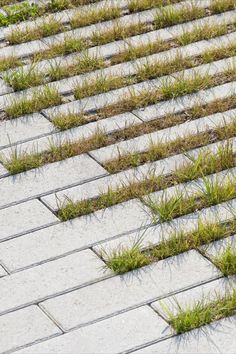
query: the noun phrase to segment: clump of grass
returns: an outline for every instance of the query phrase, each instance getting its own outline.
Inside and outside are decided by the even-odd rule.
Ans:
[[[27,152],[23,153],[18,153],[17,148],[13,150],[11,156],[5,160],[2,156],[2,161],[4,165],[12,175],[45,165],[45,164],[63,160],[67,158],[75,156],[81,154],[90,150],[104,146],[107,142],[107,137],[104,132],[98,130],[89,138],[85,139],[81,139],[76,142],[72,142],[68,141],[60,143],[54,143],[53,141],[49,143],[49,148],[46,152],[42,153],[32,152],[34,153],[28,154]]]
[[[62,11],[63,10],[71,7],[72,4],[71,4],[70,0],[50,0],[50,2],[46,4],[47,11],[52,12]]]
[[[193,66],[191,59],[183,57],[182,53],[177,53],[177,55],[171,59],[167,58],[165,59],[167,60],[158,61],[154,63],[150,63],[148,62],[139,67],[136,74],[139,80],[137,81],[143,81],[149,79],[153,79],[162,76],[170,74],[174,72],[189,68]]]
[[[12,68],[23,65],[21,59],[18,58],[12,55],[13,56],[1,57],[0,58],[0,71],[5,71]]]
[[[72,28],[76,28],[85,26],[99,22],[110,20],[114,19],[121,16],[122,15],[122,11],[120,7],[116,6],[108,6],[96,9],[90,9],[85,11],[81,10],[78,11],[73,17],[70,22]]]
[[[134,46],[128,43],[128,48],[127,48],[111,58],[111,64],[116,64],[121,63],[127,61],[134,60],[141,57],[164,51],[170,49],[173,44],[169,42],[163,41],[157,38],[155,41],[150,41],[149,43],[141,44],[137,46]]]
[[[8,26],[8,25],[17,23],[32,18],[32,19],[40,15],[42,12],[41,8],[36,4],[31,4],[25,1],[11,6],[5,6],[4,9],[6,15],[2,13],[0,15],[0,27],[3,26]]]
[[[215,49],[210,49],[204,52],[201,56],[204,63],[209,63],[218,60],[228,57],[232,57],[235,56],[236,52],[236,43],[234,42],[230,42],[229,44],[214,48]]]
[[[213,258],[213,260],[214,264],[218,267],[225,276],[228,276],[236,274],[236,248],[229,245],[228,245],[224,251],[217,256]]]
[[[60,80],[61,79],[72,76],[82,74],[106,67],[105,66],[105,62],[102,58],[94,56],[91,56],[86,53],[84,53],[76,59],[74,63],[68,65],[52,64],[49,69],[47,73],[52,81]]]
[[[170,26],[188,21],[200,18],[206,15],[206,10],[194,4],[190,4],[192,5],[186,5],[180,8],[176,9],[172,7],[166,8],[164,7],[159,10],[156,14],[154,22],[156,28],[161,28]]]
[[[236,6],[235,0],[215,0],[211,3],[209,8],[211,12],[216,13],[220,13],[232,10],[234,10]]]
[[[189,308],[183,309],[178,305],[179,310],[178,314],[175,316],[168,311],[170,323],[178,334],[186,332],[210,323],[217,320],[230,316],[234,314],[236,309],[236,290],[234,289],[227,293],[223,296],[219,296],[216,300],[211,302],[206,300],[206,299],[199,301],[193,306]]]
[[[60,114],[53,118],[53,121],[52,121],[55,126],[61,130],[65,130],[71,128],[81,125],[86,124],[88,121],[87,117],[81,113],[82,114],[78,114],[71,112],[70,112],[66,114]]]
[[[93,46],[105,44],[110,42],[122,39],[135,35],[147,32],[148,31],[148,27],[147,25],[142,23],[132,24],[126,26],[122,25],[118,22],[115,22],[112,28],[102,31],[94,32],[91,37],[91,42]]]
[[[168,221],[180,216],[191,213],[197,210],[224,202],[224,201],[232,199],[236,197],[236,180],[229,178],[226,180],[224,184],[220,183],[217,179],[212,181],[204,177],[203,176],[204,185],[203,189],[195,194],[187,196],[182,192],[178,192],[174,195],[170,197],[164,193],[160,199],[156,200],[152,197],[144,199],[143,201],[150,210],[151,215],[154,223],[163,222]]]
[[[26,98],[28,97],[13,100],[9,106],[7,106],[5,110],[9,118],[15,118],[27,114],[33,113],[45,108],[52,106],[62,104],[62,97],[57,90],[49,87],[45,85],[45,88],[41,90],[34,92],[31,98]]]
[[[57,56],[65,55],[70,54],[74,52],[81,51],[87,48],[87,45],[85,40],[81,38],[76,38],[69,36],[65,35],[63,39],[59,42],[54,43],[50,45],[48,49],[40,53],[35,54],[33,58],[33,61],[38,61],[45,58],[51,58]]]
[[[122,98],[116,103],[109,105],[105,106],[97,111],[99,116],[105,117],[134,110],[133,109],[144,107],[148,105],[156,103],[160,101],[177,97],[183,95],[196,92],[200,90],[212,87],[217,76],[213,77],[209,75],[202,76],[196,72],[191,77],[187,77],[183,74],[181,75],[173,81],[168,79],[168,78],[162,82],[161,86],[156,89],[146,89],[142,91],[137,94],[131,88],[130,91],[129,96],[126,96],[123,100]]]
[[[124,78],[125,77],[113,76],[108,76],[100,75],[93,81],[85,81],[81,84],[77,84],[74,90],[74,95],[76,99],[81,99],[85,97],[107,92],[114,89],[117,89],[128,84],[128,79]],[[131,83],[134,83],[131,81],[130,79]]]
[[[155,7],[160,7],[166,5],[172,4],[182,1],[180,0],[130,0],[128,4],[128,8],[131,13],[146,10]]]
[[[138,243],[137,242],[132,248],[128,249],[121,247],[119,249],[115,250],[110,254],[108,255],[107,253],[103,251],[101,252],[101,256],[105,259],[107,267],[111,269],[114,272],[118,274],[122,274],[133,270],[144,266],[150,264],[150,259],[148,256],[141,252]]]
[[[97,199],[89,199],[78,202],[74,202],[70,200],[66,200],[63,204],[59,206],[58,215],[63,221],[79,216],[88,214],[100,209],[106,208],[134,198],[141,198],[146,194],[176,185],[178,183],[190,181],[202,176],[202,174],[208,174],[221,171],[227,168],[235,166],[235,156],[231,148],[227,146],[219,148],[215,155],[208,152],[200,154],[198,158],[190,161],[177,169],[169,176],[162,175],[156,176],[154,171],[147,174],[146,178],[141,181],[133,182],[111,191],[109,187],[107,192],[101,193]]]
[[[25,71],[22,67],[14,71],[10,71],[6,73],[3,77],[4,80],[16,91],[23,90],[29,88],[33,86],[36,86],[44,83],[45,79],[43,74],[38,72],[39,71],[35,70],[34,66],[31,66],[28,71]]]
[[[228,32],[228,29],[226,24],[217,25],[213,24],[206,24],[208,25],[200,26],[195,26],[195,28],[191,31],[186,31],[181,34],[176,40],[178,44],[182,46],[198,41],[206,39],[214,38],[215,37],[220,36]]]
[[[111,173],[115,173],[133,167],[137,167],[145,163],[155,161],[181,153],[185,153],[189,150],[195,148],[207,145],[211,143],[233,137],[236,131],[236,125],[234,121],[232,123],[216,129],[206,132],[195,134],[191,134],[182,138],[178,138],[175,140],[170,142],[150,143],[150,147],[147,151],[138,153],[134,152],[122,154],[117,158],[108,161],[104,163],[104,167]],[[234,155],[230,144],[226,144],[226,145],[219,154],[223,162],[225,157],[227,157],[226,163],[231,164],[234,159],[233,157]],[[209,166],[210,168],[212,163],[214,167],[214,160],[209,161]],[[183,171],[186,175],[192,171]]]
[[[7,40],[8,40],[10,44],[17,44],[39,39],[43,37],[45,37],[56,34],[63,31],[65,27],[62,23],[50,17],[50,19],[46,19],[39,25],[35,28],[29,28],[23,29],[17,28],[12,30],[7,36]]]
[[[206,223],[199,220],[197,227],[195,230],[189,232],[181,231],[176,231],[166,237],[156,246],[149,245],[147,249],[142,249],[140,240],[135,242],[131,248],[125,247],[119,247],[108,254],[105,250],[101,250],[101,255],[105,262],[107,267],[114,271],[117,274],[122,274],[129,271],[137,269],[144,266],[188,251],[192,249],[197,249],[201,246],[220,239],[225,238],[235,232],[236,228],[236,222],[233,220],[227,223]]]

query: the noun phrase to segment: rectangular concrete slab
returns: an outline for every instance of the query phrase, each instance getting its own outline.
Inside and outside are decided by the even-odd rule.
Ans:
[[[52,123],[51,123],[44,117],[40,114],[36,113],[31,115],[11,120],[4,121],[0,122],[0,149],[7,146],[11,146],[13,144],[19,143],[23,141],[29,140],[42,135],[51,133],[55,128]],[[37,148],[35,145],[35,149],[37,152]],[[15,150],[11,148],[11,150]]]
[[[76,288],[94,281],[96,280],[103,279],[106,275],[103,270],[104,264],[91,250],[85,250],[44,264],[42,265],[9,275],[0,279],[0,313],[2,314],[18,308],[32,304],[37,303],[43,299],[65,292],[70,291]]]
[[[201,249],[209,258],[213,259],[216,257],[218,257],[223,254],[225,250],[229,247],[233,250],[236,250],[236,235],[231,235],[233,236],[230,236],[221,240],[216,241],[209,244],[205,246],[202,246]]]
[[[139,228],[151,222],[141,203],[137,201],[130,201],[110,208],[104,209],[89,215],[85,216],[31,233],[25,235],[11,241],[5,242],[0,244],[0,260],[2,260],[9,270],[14,271],[37,264],[44,261],[78,250],[88,247],[102,241],[130,231]]]
[[[82,353],[96,353],[105,354],[126,352],[126,351],[152,341],[156,337],[163,339],[171,334],[170,326],[147,306],[144,306],[130,311],[91,325],[71,332],[61,336],[19,351],[19,354],[27,353],[34,354],[51,353],[49,354]]]
[[[93,160],[86,155],[81,155],[76,157],[71,158],[58,162],[46,165],[40,168],[19,174],[15,176],[10,176],[0,180],[0,194],[1,196],[0,207],[6,206],[18,202],[48,193],[75,184],[82,183],[96,177],[106,175],[107,173],[104,169]]]
[[[1,241],[33,230],[38,229],[44,226],[50,225],[59,221],[55,215],[41,203],[37,200],[33,200],[14,206],[8,208],[0,209],[0,239]]]
[[[133,352],[136,354],[155,354],[159,353],[164,354],[194,354],[198,353],[215,354],[235,354],[235,336],[236,316],[231,316],[233,317],[226,318],[210,324],[182,335],[168,339],[159,343],[148,346],[140,350]]]
[[[39,341],[51,338],[62,333],[60,329],[41,311],[39,307],[35,306],[32,306],[1,316],[0,317],[1,339],[0,344],[0,352],[3,353],[8,353],[8,352]]]
[[[214,266],[195,251],[191,251],[151,265],[123,275],[114,277],[62,296],[45,301],[41,305],[64,329],[68,330],[81,325],[104,318],[111,315],[124,311],[136,306],[153,301],[153,300],[192,286],[197,285],[216,278],[221,274]],[[94,294],[99,294],[99,296],[94,296]]]
[[[0,79],[0,95],[3,95],[9,93],[13,91],[12,88],[7,85],[3,79]]]

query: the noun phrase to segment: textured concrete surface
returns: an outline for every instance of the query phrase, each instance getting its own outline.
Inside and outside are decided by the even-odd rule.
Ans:
[[[177,335],[171,324],[168,313],[177,314],[179,307],[186,309],[203,300],[208,304],[236,287],[235,275],[226,278],[214,263],[214,258],[229,246],[235,248],[235,234],[208,244],[119,275],[107,269],[102,253],[111,253],[118,249],[129,248],[138,243],[141,250],[146,250],[173,235],[173,231],[195,231],[200,220],[225,223],[236,216],[236,199],[209,206],[171,220],[155,224],[145,203],[147,196],[126,200],[65,221],[59,220],[58,209],[70,201],[79,202],[95,200],[103,193],[145,180],[151,176],[169,176],[178,168],[207,151],[214,153],[229,142],[235,155],[236,139],[233,135],[228,140],[222,135],[220,139],[214,138],[204,146],[200,144],[186,151],[179,151],[156,161],[151,159],[115,173],[109,173],[103,164],[128,152],[143,153],[149,149],[150,143],[173,142],[190,134],[210,133],[216,128],[234,122],[236,105],[204,116],[187,119],[180,124],[173,124],[133,134],[132,129],[157,120],[164,122],[170,114],[183,114],[196,105],[209,105],[217,99],[228,99],[236,94],[236,82],[233,77],[223,82],[221,75],[236,63],[236,57],[217,58],[211,62],[197,62],[198,57],[210,49],[218,49],[230,43],[236,43],[236,32],[232,25],[236,20],[235,9],[219,14],[209,13],[209,7],[215,0],[193,0],[206,13],[203,17],[159,28],[154,25],[155,14],[163,12],[158,7],[132,13],[128,10],[129,1],[102,0],[87,5],[77,6],[0,28],[0,59],[13,55],[23,60],[22,67],[0,72],[0,335],[0,354],[82,354],[101,353],[216,354],[236,354],[235,343],[236,316],[221,319],[185,334]],[[113,29],[119,23],[122,27],[141,24],[146,26],[144,32],[99,45],[90,45],[86,53],[90,56],[97,56],[105,61],[105,67],[76,75],[53,81],[46,75],[52,65],[71,65],[84,56],[84,51],[69,53],[33,62],[32,56],[48,49],[50,45],[59,43],[66,37],[90,40],[93,34]],[[220,79],[214,86],[148,105],[139,102],[134,109],[120,114],[110,111],[108,117],[100,116],[98,110],[127,97],[132,93],[160,88],[163,83],[177,83],[180,77],[191,78],[197,74],[219,75]],[[62,104],[50,106],[10,120],[5,113],[7,106],[23,97],[29,99],[45,85],[37,85],[16,92],[6,79],[6,73],[28,73],[32,67],[40,73],[47,76],[47,86],[58,89],[62,97]],[[140,67],[169,60],[179,54],[186,59],[196,60],[196,65],[167,75],[152,77],[148,80],[138,79],[130,85],[89,95],[77,101],[74,95],[75,86],[91,82],[97,78],[114,76],[128,79],[139,72]],[[7,170],[4,158],[24,157],[28,154],[45,154],[53,143],[55,148],[66,142],[74,143],[91,137],[99,130],[109,138],[114,136],[118,139],[90,149],[85,153],[66,158],[63,154],[57,161],[13,175]],[[66,27],[57,34],[18,44],[11,45],[7,39],[12,30],[34,30],[46,20],[57,20]],[[206,181],[218,181],[222,186],[228,176],[234,177],[236,167],[214,172],[208,177],[168,187],[164,192],[170,196],[181,190],[187,196],[206,189]],[[77,12],[101,9],[115,4],[121,8],[120,19],[110,19],[73,29],[69,22]],[[209,23],[216,25],[227,23],[229,31],[213,38],[202,38],[186,45],[177,44],[178,35]],[[146,52],[139,57],[114,65],[112,58],[131,46],[150,45],[160,40],[170,43],[169,49],[158,52]],[[53,120],[58,113],[85,113],[90,115],[87,122],[61,131],[55,125]],[[179,10],[193,2],[186,0],[167,5],[166,9]],[[158,190],[147,197],[160,201],[164,190]],[[34,0],[41,5],[44,1]],[[127,131],[132,133],[126,137]]]

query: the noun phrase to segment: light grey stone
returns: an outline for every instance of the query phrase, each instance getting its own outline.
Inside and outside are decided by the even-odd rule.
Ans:
[[[10,241],[6,242],[0,244],[0,258],[10,271],[14,271],[37,264],[44,261],[85,248],[102,241],[133,230],[150,223],[150,220],[145,212],[141,203],[136,201],[130,201],[107,209],[101,210],[87,216],[80,217],[73,220],[49,227],[20,237]]]
[[[135,271],[126,273],[122,276],[117,276],[78,290],[62,296],[45,301],[40,305],[65,329],[70,329],[123,311],[136,306],[146,303],[175,292],[216,278],[221,274],[214,266],[195,251],[190,252],[162,261],[155,263],[150,266],[144,267]],[[99,296],[94,296],[94,294],[99,294]]]
[[[233,236],[230,236],[221,240],[213,242],[207,245],[201,247],[201,249],[209,258],[213,259],[216,257],[220,257],[227,248],[229,247],[236,251],[236,235],[231,235]]]
[[[13,55],[19,57],[26,57],[34,54],[47,49],[48,47],[46,44],[39,40],[34,40],[36,41],[33,41],[16,45],[12,46],[8,46],[0,49],[0,56],[3,57],[11,56]]]
[[[67,159],[63,161],[46,165],[40,168],[19,174],[15,176],[11,176],[0,179],[0,189],[1,199],[0,206],[5,206],[31,198],[45,194],[54,190],[58,190],[65,187],[84,182],[96,177],[102,176],[107,174],[105,170],[96,163],[96,162],[86,155],[80,155],[80,156]]]
[[[0,163],[0,178],[8,175],[8,172],[6,168]]]
[[[169,317],[168,312],[173,316],[177,316],[180,310],[188,310],[194,308],[195,305],[199,303],[205,304],[206,306],[219,298],[223,297],[233,291],[236,287],[236,280],[235,276],[230,278],[221,278],[205,284],[190,289],[179,293],[173,296],[171,296],[153,303],[151,306],[163,317],[168,321]]]
[[[16,311],[15,311],[0,317],[1,338],[0,347],[0,352],[3,353],[8,353],[8,352],[36,342],[45,339],[49,339],[57,335],[62,333],[60,329],[36,306],[32,306]]]
[[[32,200],[27,202],[14,206],[0,210],[0,239],[1,241],[39,228],[59,222],[55,215],[51,212],[41,203],[37,200]]]
[[[12,88],[7,85],[4,80],[0,79],[0,95],[3,95],[9,93],[13,91]]]
[[[35,114],[27,116],[12,120],[8,120],[0,122],[0,148],[23,141],[32,139],[39,136],[53,132],[55,128],[46,118],[36,112]]]
[[[98,353],[105,354],[125,352],[128,350],[144,344],[152,342],[154,338],[164,339],[172,333],[167,323],[156,314],[148,306],[144,306],[130,311],[80,329],[74,331],[61,336],[19,351],[19,354],[28,353],[32,354],[43,353],[57,354],[72,353]]]
[[[76,288],[90,283],[108,276],[103,270],[104,264],[91,250],[85,250],[44,264],[39,266],[9,275],[0,279],[1,288],[0,289],[0,313],[3,314],[12,310],[38,302],[49,297],[57,295],[64,292],[70,291]]]
[[[0,277],[4,277],[4,276],[8,275],[8,274],[2,266],[0,264]]]
[[[136,354],[150,354],[154,353],[169,354],[173,353],[178,354],[194,354],[198,353],[215,354],[235,354],[235,336],[236,316],[232,316],[212,323],[203,327],[167,340],[148,346],[140,350],[133,352]]]

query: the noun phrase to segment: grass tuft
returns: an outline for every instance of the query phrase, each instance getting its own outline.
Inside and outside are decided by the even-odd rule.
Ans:
[[[213,260],[214,264],[218,267],[225,276],[228,276],[236,274],[236,248],[229,245],[228,245],[224,251],[217,256],[213,258]]]
[[[172,316],[168,310],[170,323],[178,334],[186,332],[210,323],[217,320],[230,316],[234,314],[236,309],[236,289],[232,290],[227,294],[226,292],[224,296],[218,296],[217,300],[211,302],[206,300],[206,299],[199,301],[193,306],[189,308],[183,309],[178,305],[179,310],[178,315]]]
[[[21,116],[39,111],[42,109],[52,106],[62,104],[62,98],[56,89],[51,88],[45,85],[44,89],[34,92],[31,98],[27,98],[27,97],[19,99],[14,99],[9,106],[7,106],[5,110],[9,118],[15,118]]]

